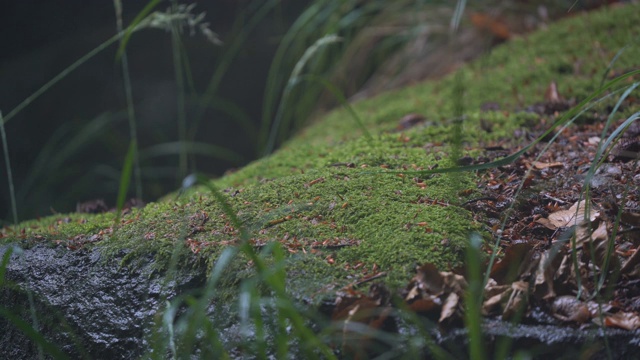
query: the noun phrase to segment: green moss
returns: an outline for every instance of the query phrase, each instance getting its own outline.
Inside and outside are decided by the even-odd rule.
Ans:
[[[473,174],[415,176],[396,172],[450,166],[456,159],[449,159],[452,143],[460,141],[463,149],[455,149],[461,155],[478,155],[477,148],[494,142],[511,141],[514,130],[528,127],[540,117],[518,111],[543,100],[545,91],[551,81],[557,82],[561,96],[581,100],[597,88],[610,61],[621,48],[639,37],[640,5],[630,5],[617,9],[606,9],[549,26],[547,30],[508,42],[486,56],[437,82],[428,82],[357,103],[353,106],[375,138],[370,141],[363,137],[357,125],[345,110],[336,110],[319,119],[270,157],[255,162],[214,182],[224,193],[225,199],[236,212],[256,249],[276,240],[291,254],[287,261],[290,290],[308,294],[344,285],[376,271],[388,271],[386,282],[397,288],[405,283],[416,263],[433,262],[443,268],[461,265],[464,248],[470,232],[481,229],[470,213],[457,205],[466,200],[476,187]],[[113,227],[114,215],[64,215],[71,220],[60,224],[61,215],[24,223],[24,238],[35,239],[35,235],[42,235],[48,240],[71,238],[77,235],[103,233],[101,241],[85,246],[100,246],[107,254],[127,249],[131,261],[142,255],[154,253],[162,266],[178,262],[198,265],[203,261],[211,266],[224,248],[240,241],[240,233],[211,195],[201,188],[178,197],[174,194],[125,216],[117,228]],[[224,282],[230,293],[241,280],[256,275],[247,257],[239,256],[227,271]],[[461,78],[464,86],[462,138],[452,140],[456,84]],[[611,71],[618,74],[636,65],[640,52],[636,43],[623,51]],[[425,122],[408,130],[396,131],[399,119],[410,112],[425,115]],[[487,112],[480,109],[487,102],[497,102],[500,110]],[[385,169],[396,170],[394,174],[385,174]],[[15,236],[8,236],[8,241],[15,241]]]

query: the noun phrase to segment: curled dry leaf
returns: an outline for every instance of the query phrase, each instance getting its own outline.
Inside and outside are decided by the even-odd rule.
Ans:
[[[635,312],[618,312],[618,313],[611,315],[606,316],[604,319],[604,325],[608,327],[615,327],[620,328],[631,331],[636,330],[640,328],[640,316]]]
[[[535,161],[531,163],[535,168],[541,170],[549,168],[561,168],[565,165],[561,162],[544,163],[544,162]]]
[[[404,292],[404,298],[410,309],[427,317],[433,320],[438,319],[439,323],[453,323],[461,318],[461,300],[467,285],[466,281],[463,276],[455,274],[451,272],[439,272],[433,264],[428,263],[416,268],[416,274],[407,287]]]
[[[629,257],[620,270],[622,274],[635,278],[640,278],[640,248],[635,250],[633,255]]]
[[[510,283],[517,279],[523,271],[525,267],[528,267],[534,253],[534,249],[533,245],[526,243],[519,243],[513,245],[506,249],[504,257],[499,261],[493,265],[489,276],[496,281],[499,285]]]
[[[413,127],[418,125],[422,123],[426,120],[424,116],[420,114],[414,113],[409,113],[400,119],[396,128],[398,130],[405,130]]]
[[[566,256],[566,248],[562,247],[557,248],[555,247],[541,254],[537,270],[535,274],[534,287],[534,293],[536,297],[548,300],[552,299],[556,297],[556,293],[554,284],[557,278],[556,275],[560,275],[559,271],[563,260]]]
[[[558,103],[562,101],[563,100],[559,94],[558,91],[557,87],[557,83],[555,81],[551,81],[545,92],[545,100],[552,103]]]
[[[559,228],[568,227],[581,224],[588,220],[589,221],[594,221],[599,216],[599,212],[594,208],[593,204],[589,204],[589,206],[585,206],[587,201],[583,200],[575,203],[568,209],[555,212],[549,215],[547,219],[541,218],[535,221],[554,231]],[[589,214],[587,218],[584,217],[588,207]]]
[[[572,296],[561,296],[552,301],[551,307],[552,315],[559,320],[566,322],[574,322],[580,324],[585,323],[591,319],[591,314],[589,308],[586,304]]]
[[[590,224],[582,224],[576,228],[576,245],[583,247],[583,258],[587,264],[592,258],[598,267],[602,268],[607,260],[609,261],[609,271],[620,269],[620,262],[618,256],[615,254],[609,254],[609,253],[610,241],[604,220]],[[593,226],[598,226],[594,231]]]
[[[482,308],[483,315],[493,315],[500,314],[504,320],[509,320],[515,315],[527,308],[527,303],[529,292],[529,283],[522,281],[516,281],[509,285],[503,285],[494,287],[491,291],[494,293],[500,290],[503,291],[492,296],[483,303]]]
[[[375,357],[380,351],[384,351],[384,346],[377,341],[374,335],[374,331],[397,332],[397,324],[395,319],[392,315],[393,310],[390,304],[390,292],[383,286],[379,284],[372,284],[367,295],[349,288],[343,289],[335,300],[331,320],[342,323],[341,330],[341,347],[343,352],[353,358],[366,358]],[[362,325],[366,326],[370,331],[363,331]]]
[[[460,297],[455,292],[451,292],[447,297],[444,302],[438,323],[442,323],[446,320],[451,319],[455,315],[456,311],[460,305]]]

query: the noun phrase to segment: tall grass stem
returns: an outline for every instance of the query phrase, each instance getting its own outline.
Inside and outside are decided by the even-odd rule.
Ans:
[[[127,106],[127,110],[130,132],[130,138],[134,144],[138,144],[137,132],[137,128],[135,112],[133,101],[132,88],[127,53],[124,49],[120,59],[122,67],[123,79]],[[143,199],[142,186],[141,171],[137,145],[134,151],[134,178],[136,193],[136,198]],[[122,5],[121,0],[114,0],[114,7],[116,15],[116,22],[118,34],[123,32]],[[121,37],[120,41],[122,46],[123,39]]]
[[[8,122],[22,110],[44,93],[75,70],[80,66],[105,49],[119,40],[122,34],[116,34],[77,60],[54,77],[33,93],[7,114],[4,121]]]
[[[182,62],[180,34],[177,25],[172,23],[171,28],[171,34],[172,50],[174,70],[177,88],[177,107],[178,137],[181,144],[185,144],[187,133],[186,116],[183,66]],[[179,179],[183,179],[187,174],[187,152],[185,148],[181,146],[179,154],[179,171],[178,175]],[[172,7],[177,10],[178,5],[176,1],[172,1]]]
[[[5,165],[7,170],[7,175],[9,187],[9,192],[11,204],[12,213],[15,227],[18,223],[17,207],[16,202],[15,191],[13,181],[12,171],[10,163],[10,159],[8,147],[8,143],[7,139],[4,125],[5,121],[2,115],[2,111],[0,111],[0,133],[2,137],[2,143],[5,161]]]

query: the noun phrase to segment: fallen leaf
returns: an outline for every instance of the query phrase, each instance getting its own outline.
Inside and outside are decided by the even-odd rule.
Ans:
[[[585,212],[586,214],[585,206],[586,200],[582,200],[572,205],[569,209],[555,212],[549,215],[547,219],[541,218],[535,221],[552,230],[564,227],[568,227],[584,223],[585,220],[594,221],[599,214],[592,204],[589,207],[589,215],[587,219],[585,219]]]
[[[604,322],[605,326],[610,327],[616,327],[631,331],[635,330],[640,328],[640,319],[639,315],[635,312],[618,312],[618,313],[604,317]]]
[[[542,169],[558,167],[560,168],[564,167],[564,164],[561,162],[544,163],[542,162],[535,161],[531,164],[537,169],[543,170]]]
[[[562,321],[567,322],[574,322],[582,324],[590,320],[591,314],[587,305],[573,296],[560,296],[553,301],[551,305],[551,311],[553,316]]]
[[[530,262],[533,254],[533,245],[526,243],[519,243],[511,246],[506,249],[504,257],[499,261],[493,265],[490,274],[490,278],[494,279],[500,285],[513,282],[520,275],[521,271],[522,265]]]

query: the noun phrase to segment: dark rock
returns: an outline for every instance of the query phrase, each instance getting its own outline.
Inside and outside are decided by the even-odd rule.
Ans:
[[[204,269],[182,271],[165,284],[165,276],[153,268],[153,256],[149,256],[134,267],[120,266],[125,252],[105,261],[98,249],[70,251],[63,247],[55,248],[39,245],[32,248],[14,253],[6,269],[4,280],[0,289],[0,304],[6,310],[33,325],[32,313],[36,315],[39,330],[47,340],[72,358],[113,359],[129,359],[138,358],[148,350],[147,337],[154,328],[154,316],[164,305],[164,301],[191,289],[201,287],[205,280]],[[10,359],[29,359],[38,358],[38,349],[32,340],[4,317],[0,317],[0,353]],[[3,245],[0,249],[1,258],[10,247]],[[31,296],[33,309],[29,306]]]

